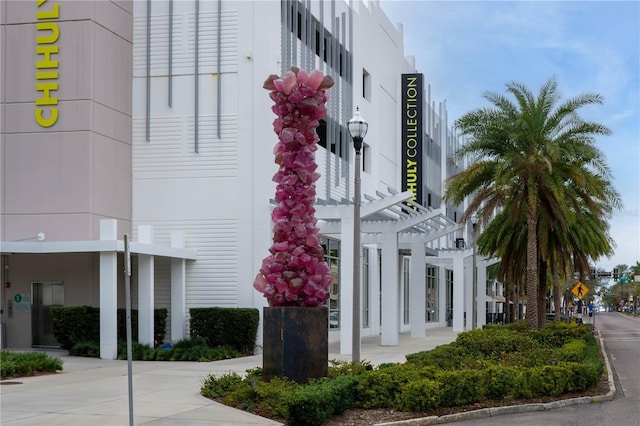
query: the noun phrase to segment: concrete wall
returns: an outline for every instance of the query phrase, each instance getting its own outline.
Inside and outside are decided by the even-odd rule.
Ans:
[[[1,186],[2,192],[0,238],[6,241],[25,239],[44,231],[48,241],[98,239],[99,219],[106,217],[118,219],[124,232],[130,230],[131,212],[131,54],[132,47],[131,2],[100,1],[94,2],[48,0],[38,7],[38,1],[3,1],[2,26],[2,129]],[[39,121],[35,117],[39,108],[43,110]],[[37,54],[37,49],[45,49],[46,53]],[[45,105],[38,105],[37,99],[42,99]]]

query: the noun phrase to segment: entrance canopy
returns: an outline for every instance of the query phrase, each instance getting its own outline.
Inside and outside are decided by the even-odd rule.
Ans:
[[[86,241],[23,242],[1,242],[0,252],[3,254],[36,254],[69,253],[106,252],[124,252],[124,240],[88,240]],[[167,257],[176,259],[197,260],[197,251],[192,249],[164,246],[156,244],[149,244],[131,241],[130,244],[130,250],[132,254],[138,254]]]

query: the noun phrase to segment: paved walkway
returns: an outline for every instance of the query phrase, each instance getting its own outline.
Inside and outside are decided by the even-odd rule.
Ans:
[[[0,425],[5,426],[48,426],[53,425],[110,426],[129,425],[129,411],[127,361],[121,361],[67,356],[66,351],[54,351],[49,353],[64,360],[64,371],[57,374],[6,380],[0,383]],[[279,423],[219,404],[200,395],[199,390],[204,378],[211,374],[221,374],[231,372],[243,373],[248,369],[262,366],[262,357],[258,355],[242,358],[205,363],[187,362],[133,361],[134,425],[169,426],[224,425],[279,425]],[[362,338],[361,359],[376,365],[385,362],[405,362],[405,355],[431,349],[454,340],[457,334],[449,328],[427,329],[427,338],[414,340],[405,334],[400,334],[399,346],[380,346],[379,336]],[[350,356],[339,355],[339,344],[329,344],[329,359],[351,360]]]

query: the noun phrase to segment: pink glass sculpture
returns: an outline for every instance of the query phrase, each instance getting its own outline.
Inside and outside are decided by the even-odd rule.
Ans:
[[[277,205],[272,212],[274,227],[273,244],[269,250],[271,254],[264,259],[254,282],[254,288],[263,293],[270,306],[290,306],[313,307],[322,306],[329,296],[329,289],[332,279],[325,261],[313,205],[316,197],[315,182],[320,176],[316,171],[317,166],[314,156],[319,138],[316,132],[320,119],[326,116],[325,104],[328,98],[328,89],[333,86],[333,80],[316,69],[310,72],[293,68],[281,77],[270,75],[262,86],[270,92],[270,98],[276,103],[271,109],[277,116],[272,125],[279,139],[274,149],[275,161],[279,168],[272,180],[277,183],[275,197]]]

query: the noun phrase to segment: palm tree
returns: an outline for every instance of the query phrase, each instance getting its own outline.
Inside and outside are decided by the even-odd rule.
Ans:
[[[595,145],[594,135],[607,135],[611,132],[603,125],[581,119],[576,111],[584,105],[603,103],[598,94],[581,94],[558,105],[560,98],[556,81],[553,77],[545,83],[536,98],[523,84],[512,82],[506,84],[507,92],[515,98],[515,103],[502,94],[487,92],[482,95],[493,107],[473,110],[456,121],[456,126],[469,140],[451,158],[455,161],[468,156],[471,160],[470,166],[448,180],[444,199],[459,205],[468,196],[473,197],[462,217],[464,222],[474,215],[479,215],[484,223],[488,223],[497,210],[508,211],[509,225],[520,229],[511,233],[518,243],[504,241],[500,244],[523,249],[516,254],[526,253],[525,267],[527,302],[527,324],[529,328],[538,328],[539,249],[539,238],[549,234],[549,223],[562,233],[568,233],[571,217],[577,206],[586,206],[599,214],[605,214],[620,206],[620,197],[610,185],[610,173],[602,155]],[[587,192],[594,187],[596,191],[593,195]],[[485,254],[507,253],[503,250]],[[543,240],[542,248],[548,248]],[[542,260],[549,258],[543,253]]]

